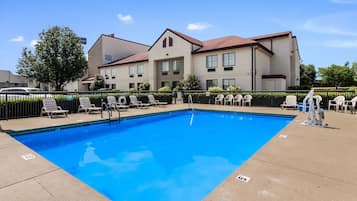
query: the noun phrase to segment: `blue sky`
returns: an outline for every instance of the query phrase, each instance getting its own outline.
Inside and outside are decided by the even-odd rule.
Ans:
[[[115,33],[116,36],[150,45],[157,39],[164,29],[168,27],[187,34],[201,40],[209,39],[229,35],[237,35],[243,37],[290,30],[297,36],[301,55],[304,63],[313,64],[319,67],[327,66],[333,63],[338,64],[343,64],[347,61],[357,61],[357,0],[305,0],[297,1],[275,0],[266,1],[262,0],[243,1],[235,0],[222,0],[213,2],[204,0],[147,1],[143,0],[119,1],[110,0],[104,1],[94,0],[90,1],[80,0],[75,1],[63,0],[59,1],[37,0],[28,1],[12,0],[0,0],[0,69],[8,69],[14,72],[23,47],[31,47],[38,37],[39,32],[54,25],[68,26],[79,35],[88,39],[85,51],[89,49],[100,34]]]

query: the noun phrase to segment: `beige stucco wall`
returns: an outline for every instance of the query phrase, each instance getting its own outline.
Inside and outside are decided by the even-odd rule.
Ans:
[[[206,90],[206,80],[217,79],[218,81],[218,86],[223,87],[223,79],[235,79],[236,85],[240,87],[243,90],[251,90],[251,75],[252,61],[251,57],[252,53],[252,47],[243,47],[245,48],[240,48],[228,50],[215,51],[204,53],[198,54],[194,54],[193,59],[194,73],[198,78],[201,82],[201,87]],[[257,49],[257,73],[260,74],[269,70],[270,61],[270,57]],[[236,61],[235,65],[231,71],[224,71],[223,64],[222,65],[223,60],[222,57],[223,53],[229,53],[231,52],[235,52]],[[218,66],[215,72],[208,72],[206,66],[206,56],[211,55],[218,55]],[[257,80],[257,86],[259,83],[259,89],[261,86],[261,80]],[[259,70],[258,68],[263,68]]]
[[[149,73],[149,78],[151,86],[153,86],[153,89],[157,89],[160,85],[155,81],[157,80],[156,73],[156,67],[155,62],[159,60],[174,59],[172,58],[184,57],[184,78],[187,78],[188,75],[192,74],[192,54],[191,56],[192,47],[191,43],[188,42],[169,31],[166,31],[158,40],[156,44],[153,46],[149,52],[149,63],[148,67]],[[162,43],[164,39],[172,36],[173,40],[173,46],[164,48],[162,47]]]
[[[267,53],[263,52],[264,51],[260,49],[256,49],[256,83],[255,90],[262,90],[263,88],[262,75],[265,75],[270,74],[271,62],[271,55],[267,55]]]
[[[103,64],[103,59],[104,59],[102,55],[103,55],[102,40],[102,36],[94,45],[90,50],[88,53],[88,66],[87,75],[88,77],[92,77],[99,73],[98,70],[98,66],[104,65]]]
[[[116,89],[118,89],[122,91],[126,91],[129,90],[129,83],[135,83],[135,87],[137,87],[137,83],[141,83],[148,82],[150,83],[148,71],[148,62],[139,62],[135,63],[120,65],[108,67],[104,67],[100,68],[100,73],[104,78],[106,73],[109,75],[109,79],[105,79],[105,83],[108,84],[116,84]],[[142,77],[138,77],[137,70],[137,65],[138,65],[142,63],[144,67],[144,71]],[[129,77],[129,66],[133,66],[132,65],[136,67],[134,77]],[[115,72],[115,77],[113,80],[112,75],[113,69]],[[152,86],[149,87],[152,89]]]
[[[286,88],[286,80],[281,78],[272,78],[268,79],[263,79],[262,82],[262,90],[273,91],[278,91],[285,90]]]

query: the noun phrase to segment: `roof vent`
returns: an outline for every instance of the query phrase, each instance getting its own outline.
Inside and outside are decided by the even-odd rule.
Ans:
[[[116,36],[114,35],[116,34],[112,33],[107,36],[114,38]]]

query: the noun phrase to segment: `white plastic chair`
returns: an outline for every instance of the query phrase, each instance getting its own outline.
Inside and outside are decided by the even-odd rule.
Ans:
[[[248,105],[250,108],[251,104],[252,96],[248,94],[249,95],[245,95],[243,99],[243,106],[244,106]]]
[[[219,96],[218,94],[216,98],[215,96],[215,104],[223,104],[224,102],[224,95],[223,94],[219,94]]]
[[[229,105],[227,104],[232,105],[233,105],[233,101],[234,97],[232,94],[227,95],[224,99],[224,105]]]
[[[288,95],[285,100],[281,105],[281,107],[282,109],[287,108],[297,108],[297,97],[294,95]]]
[[[89,97],[80,97],[79,100],[80,106],[79,104],[78,112],[83,111],[84,111],[89,114],[92,112],[99,111],[99,112],[103,110],[102,109],[101,107],[97,107],[93,104],[90,101]]]
[[[335,97],[333,100],[329,100],[328,105],[328,110],[330,110],[332,106],[333,107],[334,107],[336,112],[337,111],[338,111],[340,107],[341,106],[343,105],[345,101],[345,97],[343,96],[339,96]]]
[[[343,111],[347,112],[348,109],[350,109],[352,114],[353,113],[354,113],[356,109],[357,100],[357,96],[348,101],[344,101],[343,106],[342,104]]]
[[[241,106],[242,104],[243,96],[241,94],[237,94],[234,98],[233,101],[233,105]]]

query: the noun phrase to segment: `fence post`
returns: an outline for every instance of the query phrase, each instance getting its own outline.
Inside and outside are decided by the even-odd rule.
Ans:
[[[6,120],[8,120],[8,94],[6,93],[5,99],[5,103],[6,107],[5,116]]]

